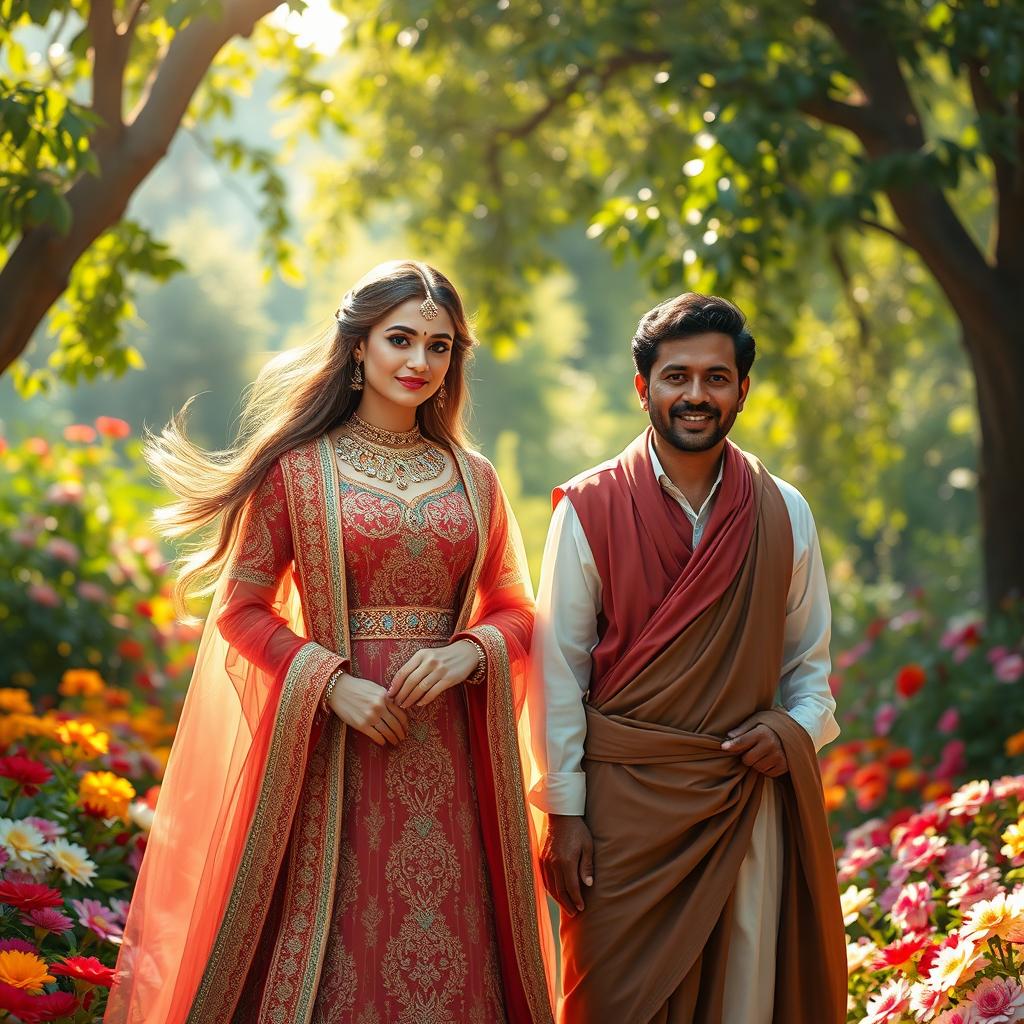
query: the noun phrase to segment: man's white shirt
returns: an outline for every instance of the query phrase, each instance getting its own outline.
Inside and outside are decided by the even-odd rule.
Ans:
[[[581,765],[586,731],[584,700],[590,684],[592,653],[598,642],[597,622],[602,603],[602,585],[587,537],[570,499],[563,497],[554,511],[544,551],[531,656],[533,680],[529,699],[533,753],[542,776],[530,793],[531,802],[546,813],[584,814],[587,787]],[[788,712],[809,734],[817,750],[840,734],[834,715],[836,705],[828,684],[831,614],[826,581],[813,515],[805,499],[791,484],[773,476],[784,498],[793,531],[794,562],[786,607],[783,662],[775,703]],[[651,469],[665,491],[678,502],[693,525],[693,545],[695,550],[702,538],[721,484],[722,468],[705,503],[697,512],[665,473],[652,444],[647,445]]]

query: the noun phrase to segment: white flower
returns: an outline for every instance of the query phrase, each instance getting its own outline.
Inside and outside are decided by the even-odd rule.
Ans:
[[[847,954],[848,974],[852,975],[874,958],[878,948],[876,944],[865,937],[861,937],[856,943],[847,942],[846,948]]]
[[[26,821],[16,821],[6,818],[0,818],[0,844],[8,854],[11,860],[11,866],[17,869],[31,871],[40,863],[45,863],[46,850],[45,845],[45,837],[37,827]]]
[[[148,833],[151,829],[154,816],[154,810],[144,801],[139,800],[131,803],[129,810],[130,817],[133,823],[144,832]]]
[[[95,863],[89,858],[87,850],[83,847],[63,839],[59,839],[47,845],[46,850],[54,867],[62,872],[67,883],[78,882],[85,885],[91,885],[97,870]]]
[[[845,925],[849,926],[856,920],[862,910],[869,906],[874,898],[874,890],[870,888],[859,889],[854,885],[850,885],[841,895],[841,908]]]

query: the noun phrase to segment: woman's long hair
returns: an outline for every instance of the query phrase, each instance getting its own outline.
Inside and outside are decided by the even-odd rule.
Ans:
[[[445,275],[421,261],[391,261],[376,266],[347,293],[335,315],[335,324],[310,344],[277,355],[263,369],[247,394],[234,444],[220,451],[206,451],[187,438],[185,421],[190,400],[159,434],[147,433],[143,452],[150,467],[178,499],[155,513],[159,530],[167,537],[180,538],[205,529],[205,538],[180,558],[174,597],[179,613],[185,614],[187,598],[211,591],[233,548],[245,506],[275,461],[286,451],[313,439],[348,419],[359,405],[359,392],[352,390],[355,347],[388,312],[409,299],[431,299],[450,314],[455,333],[450,364],[444,381],[447,397],[439,404],[436,393],[416,410],[421,433],[444,447],[467,447],[468,436],[464,420],[466,397],[465,368],[475,342],[459,293]]]

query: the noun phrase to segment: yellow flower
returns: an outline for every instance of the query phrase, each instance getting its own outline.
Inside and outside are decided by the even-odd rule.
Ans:
[[[85,885],[91,885],[97,870],[95,863],[89,858],[87,850],[83,847],[63,839],[58,839],[48,844],[46,850],[54,866],[62,872],[67,883],[78,882]]]
[[[83,806],[95,810],[106,818],[127,818],[130,802],[137,794],[131,783],[109,771],[102,772],[87,772],[79,782],[79,799]]]
[[[0,712],[30,715],[34,712],[27,691],[21,688],[0,688]]]
[[[109,749],[109,737],[106,733],[98,731],[93,723],[77,720],[69,720],[60,724],[57,730],[57,737],[65,746],[75,746],[84,757],[94,757],[106,754]]]
[[[1005,752],[1007,756],[1013,757],[1024,754],[1024,730],[1023,730],[1012,735],[1005,740]]]
[[[105,685],[101,676],[97,671],[90,669],[69,669],[63,675],[59,688],[59,693],[66,697],[83,696],[88,697],[101,695],[104,691]]]
[[[1005,844],[1001,849],[1001,853],[1008,858],[1024,857],[1024,817],[1015,824],[1008,827],[1002,834],[1001,838]]]
[[[0,981],[15,988],[34,994],[41,992],[44,985],[55,981],[54,977],[48,974],[46,964],[38,955],[16,950],[0,951]]]

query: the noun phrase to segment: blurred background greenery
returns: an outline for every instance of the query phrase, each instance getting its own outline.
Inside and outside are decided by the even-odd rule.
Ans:
[[[746,310],[759,346],[752,395],[733,437],[805,493],[817,516],[842,640],[922,587],[937,612],[976,608],[984,601],[983,536],[979,528],[979,410],[965,314],[927,247],[908,244],[907,192],[940,200],[976,256],[1005,243],[998,113],[1019,88],[1021,6],[986,3],[750,4],[555,3],[551,1],[312,3],[143,4],[123,77],[123,108],[142,123],[175,42],[221,10],[250,12],[200,81],[167,148],[129,198],[128,212],[77,259],[62,298],[0,384],[0,420],[12,440],[104,415],[156,428],[195,393],[193,431],[205,445],[228,443],[246,385],[270,354],[316,334],[353,280],[380,259],[409,255],[433,262],[461,283],[483,342],[473,366],[473,432],[512,493],[536,574],[554,485],[614,453],[645,424],[632,389],[629,341],[638,316],[666,295],[693,288],[724,291]],[[20,176],[13,156],[0,156],[9,192],[5,241],[13,265],[19,239],[79,212],[73,188],[94,149],[106,175],[117,146],[90,120],[89,99],[103,79],[102,19],[127,27],[129,5],[7,0],[4,63],[6,138],[46,170]],[[921,115],[910,135],[880,149],[853,119],[859,110],[879,119],[905,102]],[[27,83],[51,104],[26,137],[14,119]]]

